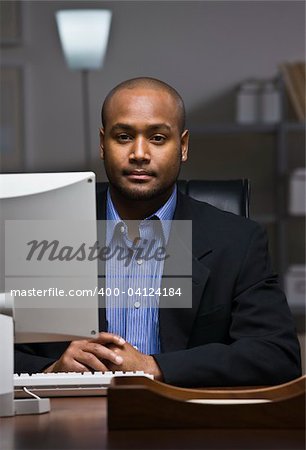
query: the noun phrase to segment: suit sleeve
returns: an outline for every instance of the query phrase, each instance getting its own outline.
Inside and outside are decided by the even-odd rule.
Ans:
[[[215,342],[169,353],[162,353],[154,356],[163,374],[165,383],[184,386],[231,386],[254,385],[272,385],[286,382],[301,375],[300,351],[293,321],[285,296],[279,287],[277,277],[272,274],[267,247],[267,237],[263,229],[257,225],[252,233],[234,283],[231,301],[231,315],[229,331],[229,343]]]
[[[45,343],[23,344],[16,344],[14,354],[14,373],[35,373],[42,372],[53,363],[57,360],[66,349],[69,343],[65,342],[60,342],[56,343]]]

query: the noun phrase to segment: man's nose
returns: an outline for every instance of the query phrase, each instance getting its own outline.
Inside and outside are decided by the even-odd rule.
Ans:
[[[149,161],[150,159],[150,153],[149,146],[147,140],[143,137],[137,137],[134,141],[132,148],[131,147],[130,159],[138,161]]]

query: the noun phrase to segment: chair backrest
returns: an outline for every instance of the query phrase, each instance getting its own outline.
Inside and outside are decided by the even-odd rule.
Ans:
[[[245,217],[249,217],[249,205],[250,187],[248,179],[238,179],[234,180],[192,180],[188,181],[180,180],[178,183],[178,187],[182,193],[184,193],[193,198],[199,201],[206,202],[220,209],[240,215]]]
[[[248,179],[239,179],[235,180],[189,180],[191,181],[181,180],[178,181],[178,189],[183,193],[199,201],[206,202],[220,209],[240,215],[245,217],[249,217],[249,201],[250,187]],[[107,183],[103,182],[97,183],[97,195],[107,188]]]

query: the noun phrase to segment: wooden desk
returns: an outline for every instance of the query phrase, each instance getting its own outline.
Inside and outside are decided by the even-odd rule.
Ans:
[[[22,416],[0,419],[0,450],[7,450],[46,450],[107,449],[117,450],[136,449],[159,449],[190,449],[257,450],[284,450],[304,450],[304,430],[226,430],[222,429],[214,430],[176,430],[108,431],[106,423],[107,403],[106,397],[87,397],[85,398],[55,398],[51,400],[51,412],[42,415]]]

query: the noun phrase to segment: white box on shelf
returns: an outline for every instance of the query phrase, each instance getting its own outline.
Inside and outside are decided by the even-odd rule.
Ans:
[[[295,215],[302,215],[306,213],[306,196],[305,192],[306,188],[306,168],[297,168],[292,174],[290,179],[289,196],[289,210],[290,214]]]
[[[281,96],[280,91],[275,80],[266,80],[262,85],[260,96],[260,119],[262,123],[276,123],[280,122],[281,118]]]
[[[289,306],[298,307],[305,307],[306,283],[306,265],[293,265],[288,268],[285,277],[285,290]]]
[[[236,102],[236,122],[243,124],[251,124],[258,123],[259,119],[259,84],[257,80],[250,79],[241,83],[237,91]]]

